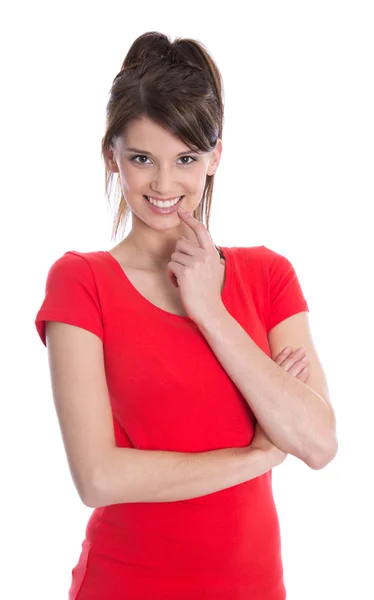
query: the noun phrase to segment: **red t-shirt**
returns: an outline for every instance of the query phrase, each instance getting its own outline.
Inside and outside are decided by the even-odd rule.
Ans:
[[[151,450],[201,452],[222,448],[247,447],[253,439],[255,418],[241,393],[224,369],[196,324],[188,317],[172,314],[152,304],[130,282],[119,263],[108,251],[79,252],[68,251],[53,263],[48,273],[45,298],[35,320],[38,333],[45,345],[45,320],[65,322],[91,331],[103,341],[106,374],[117,446]],[[286,594],[283,578],[280,531],[272,489],[272,470],[261,476],[230,488],[192,499],[168,502],[123,503],[95,508],[90,516],[78,561],[73,569],[69,600],[265,600],[285,600]],[[249,247],[221,247],[226,259],[226,276],[222,297],[225,307],[260,348],[270,357],[267,334],[277,323],[296,313],[309,310],[293,266],[286,257],[264,246]]]

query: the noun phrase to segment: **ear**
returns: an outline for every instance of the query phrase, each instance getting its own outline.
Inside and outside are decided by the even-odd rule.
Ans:
[[[216,145],[216,146],[212,154],[207,172],[207,175],[211,175],[215,174],[219,164],[222,152],[222,143],[221,139],[218,139]]]
[[[107,155],[104,157],[106,168],[114,173],[118,173],[119,169],[114,155],[114,150],[112,146],[110,146],[108,150]]]

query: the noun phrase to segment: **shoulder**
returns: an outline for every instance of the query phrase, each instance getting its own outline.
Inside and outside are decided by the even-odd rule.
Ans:
[[[46,290],[61,290],[65,287],[65,294],[68,288],[76,288],[82,286],[90,290],[95,290],[101,268],[103,264],[103,258],[104,254],[102,251],[82,252],[74,250],[68,250],[52,262],[47,271],[46,284]]]
[[[69,250],[56,259],[55,263],[64,264],[82,264],[83,261],[87,263],[91,263],[91,262],[99,259],[104,252],[105,251],[85,251]]]
[[[234,257],[240,259],[248,260],[252,260],[261,259],[263,254],[264,254],[264,250],[265,246],[258,245],[260,246],[236,246],[226,247],[226,250]]]
[[[228,247],[227,249],[234,262],[237,266],[241,265],[246,269],[250,268],[252,270],[257,269],[262,272],[267,259],[267,248],[262,245],[257,245],[255,246],[240,246]]]
[[[295,267],[292,260],[284,254],[266,246],[262,246],[262,250],[264,266],[266,271],[268,275],[271,280],[275,280],[280,277],[287,278],[293,278],[297,277]]]
[[[258,246],[242,247],[236,247],[228,249],[234,254],[253,266],[256,262],[266,272],[271,274],[272,271],[277,270],[292,269],[292,264],[288,257],[277,251],[264,245],[256,245]]]
[[[257,245],[253,246],[231,247],[227,248],[237,269],[244,268],[245,272],[249,272],[256,276],[271,284],[285,278],[296,277],[296,272],[293,264],[289,258],[283,254],[265,245]]]
[[[45,284],[45,296],[41,306],[38,311],[35,323],[42,341],[45,345],[45,321],[58,321],[88,329],[103,339],[103,331],[101,311],[100,295],[97,283],[97,272],[94,267],[95,260],[98,260],[97,253],[73,251],[69,250],[57,258],[49,268]]]
[[[99,264],[102,258],[103,251],[95,251],[85,252],[73,250],[68,250],[54,261],[49,268],[50,273],[61,272],[86,272],[91,269],[95,264]]]

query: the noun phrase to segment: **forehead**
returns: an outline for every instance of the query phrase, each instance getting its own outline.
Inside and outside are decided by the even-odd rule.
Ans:
[[[122,148],[130,147],[134,147],[146,150],[151,153],[156,154],[161,152],[173,155],[183,151],[190,151],[191,149],[183,142],[175,137],[167,130],[158,124],[146,117],[142,117],[128,123],[122,136],[118,140]]]

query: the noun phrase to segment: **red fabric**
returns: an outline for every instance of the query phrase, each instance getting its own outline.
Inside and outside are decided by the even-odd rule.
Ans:
[[[45,344],[45,320],[62,321],[91,331],[103,341],[107,379],[117,446],[142,449],[187,452],[200,452],[223,448],[248,446],[253,439],[255,419],[245,400],[218,360],[195,323],[187,317],[172,314],[154,305],[141,295],[126,276],[118,261],[107,251],[82,252],[68,251],[54,263],[48,273],[45,298],[35,321],[38,333]],[[286,592],[284,586],[279,523],[272,490],[272,470],[259,477],[218,492],[182,501],[155,503],[123,503],[94,509],[88,523],[80,555],[73,569],[69,600],[204,600],[285,600]],[[222,248],[226,261],[226,277],[222,298],[227,309],[265,353],[270,356],[267,334],[271,327],[295,313],[309,310],[293,266],[288,259],[264,246]]]

